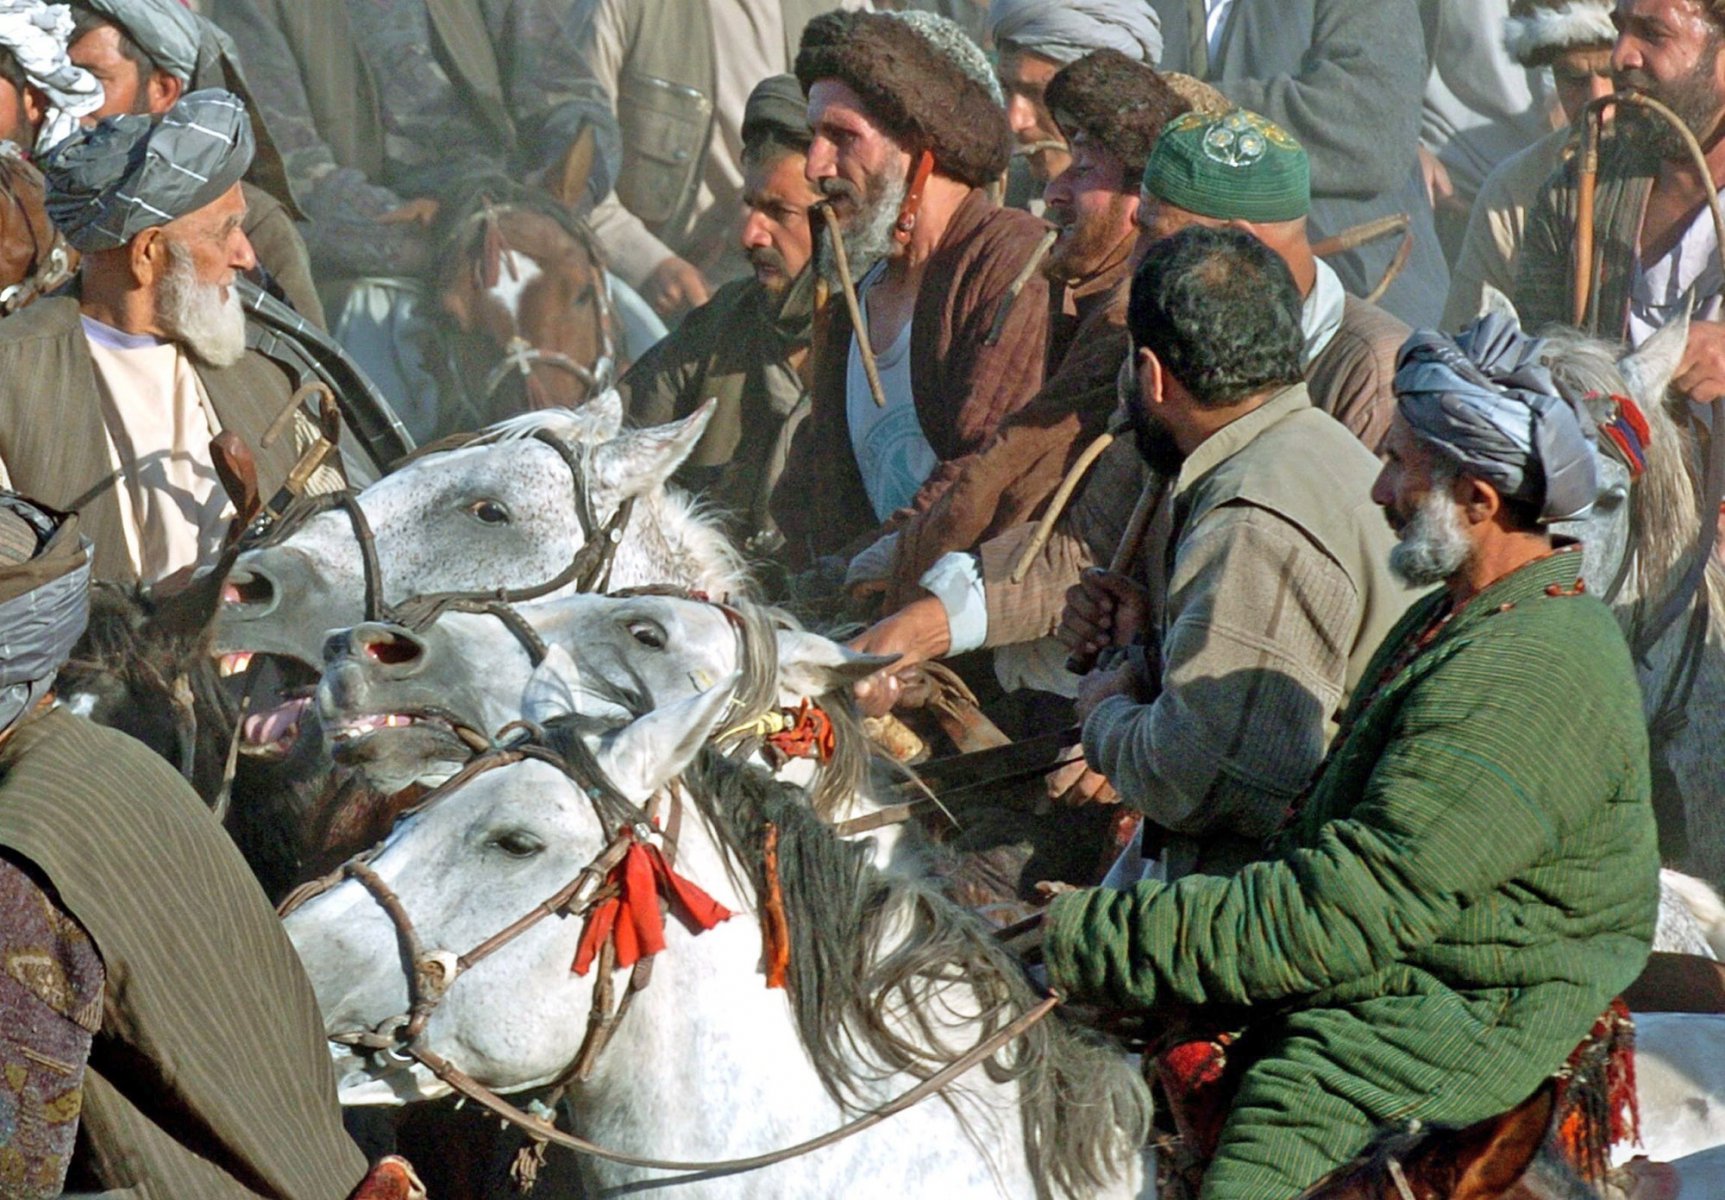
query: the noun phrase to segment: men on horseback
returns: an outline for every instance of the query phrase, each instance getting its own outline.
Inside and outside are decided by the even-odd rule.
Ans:
[[[86,627],[91,566],[77,518],[0,491],[0,963],[0,1138],[0,1192],[32,1200],[70,1193],[162,1197],[342,1200],[366,1174],[366,1161],[343,1130],[321,1015],[295,952],[233,843],[174,769],[135,740],[74,715],[54,700],[54,679]]]
[[[96,578],[150,583],[211,563],[223,541],[233,511],[216,475],[210,444],[217,432],[232,430],[252,450],[261,495],[274,496],[298,458],[302,417],[287,436],[265,436],[293,401],[294,381],[276,360],[250,349],[237,276],[256,262],[242,228],[246,205],[238,183],[252,160],[254,135],[243,103],[224,91],[187,94],[161,118],[136,115],[111,117],[59,144],[44,161],[50,217],[82,255],[78,295],[42,299],[0,324],[0,464],[12,485],[84,515]]]
[[[1654,925],[1658,865],[1644,720],[1633,665],[1614,617],[1580,580],[1580,550],[1555,544],[1547,525],[1587,509],[1597,493],[1595,449],[1574,409],[1536,360],[1540,345],[1504,317],[1490,316],[1455,339],[1424,331],[1408,340],[1397,376],[1398,409],[1373,495],[1398,533],[1391,566],[1412,586],[1441,585],[1406,612],[1366,668],[1324,772],[1291,809],[1272,856],[1233,873],[1078,892],[1053,902],[1045,946],[1051,984],[1069,999],[1106,1008],[1182,1015],[1191,1030],[1247,1029],[1224,1043],[1232,1098],[1203,1185],[1204,1200],[1286,1200],[1359,1153],[1380,1131],[1408,1124],[1468,1125],[1519,1106],[1559,1070],[1646,959]]]
[[[1610,64],[1617,86],[1663,103],[1679,118],[1679,128],[1644,107],[1620,104],[1597,164],[1596,201],[1592,207],[1593,257],[1584,272],[1588,305],[1579,322],[1587,331],[1639,345],[1678,314],[1693,311],[1687,354],[1673,386],[1696,402],[1708,403],[1725,394],[1725,279],[1708,199],[1725,185],[1725,28],[1725,7],[1712,0],[1619,0],[1612,17],[1618,33]],[[1575,321],[1577,231],[1582,195],[1582,155],[1576,155],[1544,190],[1530,213],[1514,300],[1529,325]],[[1690,134],[1704,152],[1708,172],[1704,178],[1689,147]]]
[[[739,240],[754,275],[727,284],[635,363],[619,384],[631,424],[645,428],[685,417],[712,397],[720,403],[699,443],[676,478],[726,512],[731,533],[758,553],[771,552],[778,539],[768,508],[793,435],[807,413],[806,374],[814,301],[812,204],[819,198],[804,176],[810,139],[805,95],[794,76],[778,74],[759,83],[750,96],[742,122],[743,201],[746,213]]]
[[[246,96],[228,36],[175,0],[71,0],[75,24],[68,52],[73,63],[90,71],[101,82],[105,96],[102,105],[84,118],[86,123],[122,112],[162,116],[188,91],[217,87]],[[295,227],[296,214],[281,165],[259,111],[248,103],[259,152],[242,185],[247,207],[243,229],[258,258],[260,281],[273,281],[298,313],[321,329],[325,322],[304,241]]]
[[[952,23],[926,13],[836,13],[815,18],[805,31],[795,73],[809,94],[813,139],[807,169],[836,220],[816,257],[834,295],[815,345],[811,413],[797,435],[772,507],[795,565],[856,548],[901,507],[926,508],[950,480],[953,462],[982,446],[1004,417],[1030,400],[1040,385],[1045,354],[1047,282],[1035,270],[1045,227],[1027,213],[999,208],[988,192],[1008,166],[1011,138],[993,74],[980,50]]]

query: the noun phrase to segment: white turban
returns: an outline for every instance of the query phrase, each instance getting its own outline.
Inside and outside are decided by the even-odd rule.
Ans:
[[[105,97],[100,83],[86,71],[72,64],[66,54],[74,23],[65,4],[45,4],[40,0],[0,0],[0,47],[12,53],[29,82],[46,95],[49,107],[34,145],[34,153],[39,156],[77,130],[80,118],[102,106]]]
[[[991,0],[988,17],[995,45],[1006,42],[1066,65],[1098,49],[1114,49],[1153,68],[1160,61],[1163,45],[1158,16],[1148,0]]]

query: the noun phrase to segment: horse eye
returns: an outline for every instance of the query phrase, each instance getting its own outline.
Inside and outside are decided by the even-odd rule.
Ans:
[[[500,833],[492,838],[490,844],[512,858],[523,859],[534,856],[545,849],[544,841],[524,830],[517,829]]]
[[[627,627],[630,634],[638,643],[653,649],[664,649],[667,641],[664,630],[654,622],[643,620],[635,620],[628,623]]]
[[[480,499],[467,506],[465,511],[485,525],[501,525],[510,523],[510,511],[501,503],[492,499]]]

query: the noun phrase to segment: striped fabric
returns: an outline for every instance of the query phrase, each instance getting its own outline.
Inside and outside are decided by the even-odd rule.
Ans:
[[[1203,1194],[1206,1200],[1285,1200],[1362,1148],[1377,1128],[1411,1120],[1462,1125],[1508,1110],[1560,1066],[1613,996],[1637,976],[1648,954],[1657,902],[1657,856],[1642,705],[1627,649],[1611,613],[1595,597],[1573,594],[1582,556],[1574,551],[1537,560],[1477,595],[1410,664],[1377,689],[1372,687],[1438,615],[1441,596],[1417,604],[1379,650],[1323,774],[1276,856],[1228,878],[1192,876],[1169,888],[1149,883],[1129,892],[1087,891],[1055,901],[1047,945],[1052,984],[1074,998],[1132,1009],[1185,1005],[1251,1006],[1258,1014],[1243,1051],[1253,1056]]]
[[[342,1130],[320,1016],[304,974],[273,912],[226,834],[172,769],[134,740],[57,708],[20,726],[0,750],[0,845],[34,863],[96,943],[108,975],[105,1008],[85,1079],[83,1126],[67,1186],[70,1191],[118,1192],[138,1200],[221,1200],[228,1197],[267,1197],[273,1200],[344,1200],[365,1174],[364,1158]]]

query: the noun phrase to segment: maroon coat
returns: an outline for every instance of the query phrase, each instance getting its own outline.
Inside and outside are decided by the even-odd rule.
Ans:
[[[995,206],[981,190],[973,190],[953,215],[943,239],[928,262],[913,313],[911,332],[911,382],[921,427],[940,463],[916,496],[912,508],[922,512],[952,483],[958,460],[984,446],[1003,418],[1035,397],[1043,378],[1049,287],[1040,272],[1033,272],[1014,299],[1008,293],[1048,227],[1025,212]],[[772,503],[773,514],[786,539],[785,555],[795,566],[863,544],[878,527],[850,442],[846,405],[846,373],[852,327],[842,302],[835,297],[815,332],[810,414],[797,434]],[[1008,311],[998,339],[989,337],[1003,306]]]

